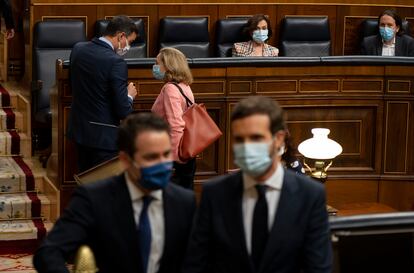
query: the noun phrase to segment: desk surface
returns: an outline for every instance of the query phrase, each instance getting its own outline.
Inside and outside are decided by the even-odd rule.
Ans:
[[[358,203],[344,204],[336,208],[338,211],[336,216],[346,216],[362,214],[370,214],[381,213],[396,212],[397,210],[389,206],[380,203],[362,202],[363,203]]]

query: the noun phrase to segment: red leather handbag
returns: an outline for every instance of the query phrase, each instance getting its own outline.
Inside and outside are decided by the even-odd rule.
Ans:
[[[179,156],[181,160],[185,161],[195,157],[199,154],[220,137],[222,133],[214,121],[209,115],[203,103],[199,104],[191,102],[177,83],[172,83],[178,88],[180,92],[186,100],[187,108],[182,117],[185,122],[184,132],[179,145]]]

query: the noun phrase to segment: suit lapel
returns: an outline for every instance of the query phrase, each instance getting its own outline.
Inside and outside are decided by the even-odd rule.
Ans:
[[[135,220],[134,219],[134,214],[132,206],[131,199],[126,183],[125,178],[123,173],[115,178],[116,181],[113,185],[113,213],[116,220],[117,218],[117,225],[120,229],[120,233],[126,243],[128,250],[128,254],[132,256],[130,261],[136,261],[135,265],[137,270],[136,272],[140,272],[141,270],[139,251],[138,244],[138,239]]]
[[[227,182],[229,183],[228,193],[225,193],[225,196],[229,196],[229,202],[223,208],[223,216],[225,221],[227,222],[225,226],[228,227],[227,233],[231,236],[231,241],[237,249],[235,253],[240,253],[241,257],[240,262],[246,261],[246,266],[250,268],[250,272],[254,272],[253,264],[250,256],[248,253],[246,243],[242,207],[242,199],[244,187],[243,186],[243,181],[241,172],[239,172],[234,175],[234,178]]]
[[[296,181],[293,175],[285,169],[284,175],[284,179],[276,214],[264,254],[264,256],[259,269],[257,272],[265,272],[264,269],[268,264],[275,263],[275,259],[277,259],[277,252],[283,247],[283,239],[285,234],[289,233],[290,222],[290,215],[299,209],[298,206],[298,202],[292,202],[295,198],[294,193],[298,190],[298,186]]]
[[[382,39],[380,35],[377,36],[376,51],[376,55],[378,56],[382,56],[382,47],[383,49]]]
[[[177,211],[176,204],[173,200],[168,185],[163,192],[163,198],[164,220],[165,232],[164,247],[162,256],[160,264],[160,272],[167,259],[166,257],[173,257],[174,255],[170,254],[175,250],[173,242],[174,242],[174,234],[178,234],[177,225],[173,222],[178,220],[174,216],[174,211]]]
[[[395,43],[395,56],[401,56],[405,55],[401,53],[404,51],[402,49],[402,40],[400,36],[396,36]]]

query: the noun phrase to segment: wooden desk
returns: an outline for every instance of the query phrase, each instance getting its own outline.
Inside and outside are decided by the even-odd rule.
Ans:
[[[403,190],[407,184],[414,185],[414,143],[410,140],[414,133],[413,119],[414,115],[414,59],[378,58],[371,63],[360,57],[347,58],[343,59],[323,57],[324,58],[285,58],[259,59],[251,58],[246,61],[232,58],[216,59],[191,59],[190,65],[194,78],[192,88],[197,102],[205,104],[210,114],[223,132],[223,136],[197,158],[197,187],[206,179],[229,172],[236,167],[233,163],[232,146],[230,131],[230,114],[234,106],[240,99],[253,95],[261,95],[270,97],[280,102],[288,117],[287,123],[294,145],[311,137],[311,128],[323,127],[331,129],[330,137],[342,145],[343,153],[337,157],[329,171],[330,176],[326,185],[329,204],[338,209],[342,204],[366,202],[381,202],[380,197],[384,196],[391,199],[387,192],[393,190],[392,195],[399,194],[395,200],[407,199],[403,208],[398,204],[394,206],[400,210],[407,210],[414,200],[407,190]],[[50,177],[61,191],[63,196],[68,196],[76,185],[73,176],[77,171],[74,145],[65,136],[72,97],[68,79],[68,66],[60,63],[57,68],[57,85],[56,96],[52,98],[53,136],[52,153],[48,170]],[[139,93],[134,103],[135,111],[149,111],[161,88],[162,82],[153,79],[151,68],[154,60],[129,60],[129,80],[137,84]],[[395,191],[394,183],[401,182],[401,191]],[[381,187],[381,183],[392,184],[392,187]]]
[[[367,202],[361,202],[363,203],[358,203],[344,204],[338,207],[338,211],[336,216],[346,216],[362,214],[370,214],[381,213],[396,212],[397,210],[391,207],[384,204],[379,203]]]

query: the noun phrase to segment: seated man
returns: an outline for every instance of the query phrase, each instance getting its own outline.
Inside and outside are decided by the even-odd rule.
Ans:
[[[121,125],[118,135],[119,158],[126,170],[123,174],[77,188],[68,207],[65,211],[34,256],[34,265],[39,273],[69,273],[64,263],[81,245],[86,244],[91,247],[95,255],[96,263],[100,273],[112,273],[116,272],[131,273],[178,273],[182,264],[195,209],[195,200],[193,192],[169,182],[172,171],[172,155],[168,124],[160,118],[150,113],[142,113],[127,117]]]
[[[414,38],[404,34],[402,27],[402,20],[395,10],[385,10],[380,15],[378,19],[379,30],[379,34],[364,38],[361,48],[361,54],[364,55],[393,56],[414,56]]]

